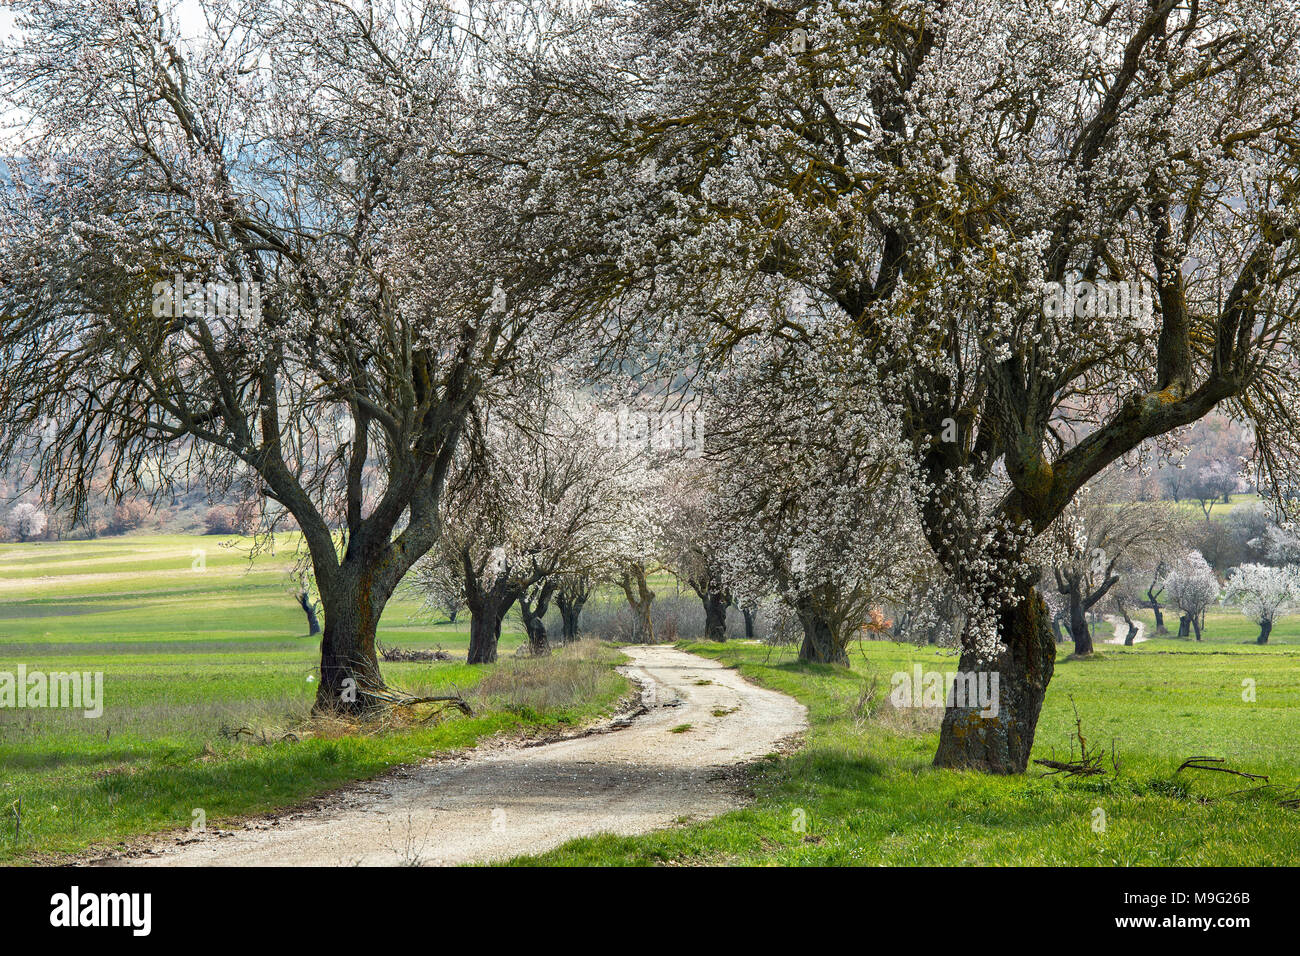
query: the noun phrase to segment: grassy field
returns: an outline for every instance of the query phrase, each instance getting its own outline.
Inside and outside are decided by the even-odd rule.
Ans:
[[[804,750],[790,756],[773,755],[751,771],[754,805],[713,820],[637,838],[603,837],[577,840],[543,856],[516,863],[602,865],[674,863],[864,865],[1295,865],[1300,863],[1300,811],[1277,805],[1300,785],[1300,619],[1279,624],[1275,645],[1255,648],[1252,627],[1239,614],[1211,613],[1205,643],[1157,638],[1132,648],[1104,646],[1092,660],[1069,660],[1063,647],[1038,730],[1034,756],[1061,760],[1076,752],[1076,707],[1089,748],[1103,749],[1106,774],[1089,778],[1050,776],[1042,767],[1012,779],[932,769],[941,710],[893,707],[889,702],[892,675],[920,664],[927,670],[956,670],[956,658],[940,650],[873,641],[854,649],[852,670],[796,663],[791,653],[747,643],[681,645],[735,667],[760,684],[791,694],[809,705],[811,725]],[[1225,757],[1232,768],[1270,776],[1268,789],[1231,774],[1177,769],[1188,756]],[[1242,699],[1246,680],[1254,681],[1255,702]]]
[[[523,638],[513,621],[501,641],[502,662],[492,667],[470,667],[460,662],[384,664],[387,681],[416,694],[460,689],[474,705],[476,715],[414,725],[395,720],[363,731],[306,719],[314,695],[318,646],[288,588],[296,541],[289,537],[271,554],[250,559],[247,540],[225,547],[222,538],[178,535],[0,546],[0,670],[99,671],[104,674],[104,715],[87,720],[79,711],[0,708],[0,862],[38,861],[137,834],[191,825],[195,810],[202,810],[211,826],[223,819],[283,806],[440,750],[471,746],[484,735],[583,722],[608,709],[629,687],[610,665],[621,656],[611,649],[556,656],[548,662],[512,659]],[[400,592],[386,612],[379,640],[409,648],[443,647],[463,661],[468,621],[453,625],[418,619],[419,599]]]

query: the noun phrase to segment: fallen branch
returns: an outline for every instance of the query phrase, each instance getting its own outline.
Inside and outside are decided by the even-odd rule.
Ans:
[[[392,707],[411,706],[430,703],[442,703],[458,709],[467,716],[473,716],[472,709],[466,700],[459,694],[416,697],[387,689],[367,691],[368,697]]]
[[[1079,761],[1063,762],[1045,759],[1034,759],[1033,763],[1049,768],[1048,774],[1065,773],[1069,776],[1088,776],[1104,774],[1105,770],[1097,764],[1101,757],[1091,757],[1085,761]]]
[[[1071,694],[1070,698],[1076,721],[1075,740],[1079,742],[1080,755],[1078,760],[1062,761],[1043,759],[1035,759],[1033,763],[1049,768],[1048,774],[1064,773],[1068,776],[1084,776],[1103,775],[1105,771],[1101,764],[1105,754],[1102,750],[1094,749],[1090,751],[1082,729],[1082,721]],[[1112,762],[1118,772],[1114,749],[1114,742],[1112,739]],[[1071,744],[1071,755],[1074,749],[1072,739]]]
[[[1207,770],[1226,773],[1239,776],[1247,779],[1268,781],[1269,778],[1265,775],[1251,773],[1237,770],[1223,766],[1215,766],[1226,762],[1225,758],[1221,758],[1205,756],[1195,756],[1187,759],[1178,769],[1175,774],[1185,769]]]

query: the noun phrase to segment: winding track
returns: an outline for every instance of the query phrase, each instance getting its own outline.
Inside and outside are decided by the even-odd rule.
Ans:
[[[717,663],[663,645],[625,647],[630,662],[623,670],[641,685],[645,713],[601,732],[538,746],[520,746],[489,753],[471,752],[462,759],[434,759],[340,791],[318,808],[274,818],[256,819],[235,831],[214,831],[159,846],[141,855],[104,862],[119,865],[444,865],[498,860],[546,850],[575,837],[605,832],[630,835],[666,826],[684,818],[701,819],[737,807],[742,801],[725,769],[773,752],[782,740],[807,728],[806,708],[786,695],[756,687]],[[684,732],[671,732],[685,723],[692,727]]]

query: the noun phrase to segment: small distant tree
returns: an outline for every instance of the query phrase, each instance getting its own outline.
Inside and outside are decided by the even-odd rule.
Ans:
[[[1264,549],[1269,561],[1279,564],[1295,564],[1300,563],[1300,536],[1294,531],[1277,525],[1273,525],[1267,529],[1261,539],[1258,539],[1259,545]]]
[[[442,550],[435,550],[423,558],[411,572],[416,589],[424,595],[423,609],[431,611],[440,609],[446,612],[450,623],[455,624],[458,615],[466,606],[464,575],[451,565]]]
[[[1163,505],[1133,501],[1117,501],[1103,489],[1090,496],[1087,489],[1069,505],[1053,532],[1060,546],[1060,556],[1054,566],[1053,575],[1057,589],[1066,599],[1066,613],[1077,656],[1093,653],[1093,643],[1087,620],[1088,613],[1119,583],[1124,572],[1159,551],[1160,546],[1174,531],[1169,509]]]
[[[1181,611],[1193,630],[1197,641],[1202,641],[1202,623],[1204,611],[1218,599],[1220,592],[1219,581],[1199,551],[1190,551],[1178,562],[1164,581],[1163,588],[1168,603]]]
[[[1223,601],[1238,604],[1242,614],[1261,627],[1256,643],[1266,645],[1275,622],[1295,610],[1295,604],[1300,598],[1300,574],[1295,567],[1274,567],[1258,564],[1244,564],[1234,570],[1229,578]]]
[[[314,636],[321,633],[317,600],[318,592],[312,575],[307,569],[300,569],[293,576],[293,591],[295,599],[303,610],[307,618],[309,629],[309,636]]]
[[[582,611],[595,589],[595,579],[591,574],[572,573],[560,575],[560,582],[554,598],[560,613],[562,625],[561,640],[566,644],[576,640],[580,630],[580,619]]]
[[[719,504],[716,499],[712,472],[704,463],[687,461],[674,468],[665,502],[667,514],[664,524],[665,552],[670,566],[680,579],[684,580],[701,600],[705,618],[705,640],[718,642],[726,640],[726,611],[733,602],[722,572],[717,515]]]
[[[14,507],[10,515],[10,525],[13,534],[19,542],[24,542],[41,537],[45,532],[47,525],[47,518],[45,512],[31,503],[23,502]]]

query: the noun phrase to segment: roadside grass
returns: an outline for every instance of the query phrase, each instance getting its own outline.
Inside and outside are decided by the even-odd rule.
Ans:
[[[513,657],[524,638],[516,623],[508,622],[498,665],[470,667],[463,662],[469,628],[415,617],[419,599],[402,593],[387,608],[379,640],[408,648],[442,647],[461,659],[447,662],[381,663],[387,682],[418,697],[460,691],[474,708],[474,717],[451,714],[422,724],[427,709],[358,725],[312,719],[319,639],[306,636],[306,619],[287,590],[292,548],[251,560],[210,537],[173,535],[0,546],[0,671],[29,670],[103,672],[104,714],[88,720],[80,711],[0,708],[0,863],[53,861],[93,846],[109,848],[135,836],[189,826],[202,809],[208,826],[294,804],[350,782],[438,752],[473,746],[486,736],[584,724],[610,709],[631,687],[613,668],[621,653],[587,641],[538,660]],[[206,549],[206,570],[192,571],[194,548]]]
[[[737,668],[752,681],[801,699],[811,710],[805,748],[789,756],[770,755],[748,771],[754,799],[750,807],[707,821],[636,837],[601,836],[578,839],[543,855],[512,861],[520,865],[634,865],[679,864],[779,865],[1294,865],[1300,862],[1300,811],[1277,806],[1282,796],[1300,796],[1300,751],[1294,745],[1300,718],[1300,647],[1243,647],[1229,638],[1201,643],[1161,639],[1130,648],[1107,646],[1091,659],[1066,659],[1062,648],[1037,733],[1034,757],[1069,759],[1079,717],[1089,747],[1105,751],[1104,776],[1065,778],[1035,766],[1023,776],[1002,778],[932,768],[940,711],[890,705],[891,676],[920,664],[927,670],[954,671],[958,664],[951,652],[888,642],[866,642],[853,651],[851,669],[799,664],[788,651],[740,642],[680,644],[687,650]],[[1186,758],[1202,754],[1226,758],[1231,768],[1270,775],[1269,790],[1230,774],[1177,769]],[[1243,701],[1243,680],[1254,680],[1256,702]],[[1288,632],[1298,645],[1294,620]]]

